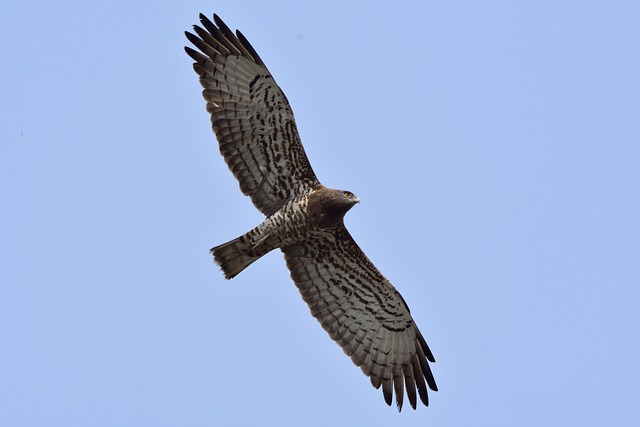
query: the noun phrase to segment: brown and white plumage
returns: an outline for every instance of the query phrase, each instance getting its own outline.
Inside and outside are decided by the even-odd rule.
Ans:
[[[284,248],[285,258],[293,279],[311,310],[312,315],[318,319],[324,328],[371,380],[375,388],[382,386],[386,403],[391,404],[392,388],[395,389],[398,407],[402,407],[404,382],[412,408],[416,406],[416,387],[422,401],[427,405],[428,400],[426,383],[433,390],[438,389],[427,361],[436,361],[411,316],[404,300],[395,288],[377,269],[359,248],[343,225],[332,233]]]
[[[314,317],[370,379],[374,387],[382,389],[385,400],[389,406],[395,393],[398,409],[402,408],[405,388],[410,405],[416,409],[417,397],[428,406],[427,389],[438,390],[429,365],[435,359],[411,316],[405,301],[389,281],[376,268],[357,245],[344,226],[343,217],[358,200],[352,193],[323,187],[315,176],[302,146],[291,108],[285,96],[254,49],[240,32],[233,33],[218,16],[214,14],[214,22],[200,14],[201,27],[194,26],[196,35],[186,32],[187,37],[199,51],[186,47],[186,52],[195,60],[194,69],[198,73],[221,153],[240,185],[242,191],[266,217],[264,222],[244,235],[210,250],[229,280],[272,249],[281,248],[292,278]]]
[[[240,32],[235,36],[219,17],[214,15],[215,25],[203,15],[199,17],[204,28],[193,26],[198,37],[186,31],[187,37],[202,53],[186,47],[186,51],[195,61],[194,68],[200,77],[207,109],[211,115],[212,126],[219,143],[220,151],[233,174],[239,180],[241,191],[250,197],[255,206],[267,216],[275,212],[291,197],[305,193],[319,184],[306,156],[296,126],[294,116],[287,99],[256,52]]]

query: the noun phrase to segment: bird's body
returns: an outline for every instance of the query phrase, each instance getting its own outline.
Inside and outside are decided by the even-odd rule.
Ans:
[[[318,188],[305,195],[298,196],[288,202],[273,214],[269,216],[258,226],[241,236],[231,241],[211,249],[214,259],[228,279],[233,278],[253,262],[274,249],[287,247],[312,238],[322,239],[327,233],[333,233],[337,227],[343,226],[343,216],[359,199],[349,192],[329,189],[319,184]]]
[[[214,14],[214,23],[201,14],[202,27],[194,26],[197,36],[186,32],[187,37],[201,52],[186,47],[187,53],[195,60],[194,69],[198,73],[221,153],[239,183],[242,191],[266,217],[260,225],[240,237],[211,249],[215,261],[221,268],[226,278],[231,279],[268,252],[278,248],[282,250],[293,280],[314,317],[377,388],[382,387],[385,400],[390,405],[395,391],[397,407],[402,408],[405,387],[411,406],[415,409],[418,395],[424,404],[428,404],[427,388],[438,390],[429,365],[435,359],[411,316],[405,301],[387,278],[382,275],[357,245],[343,224],[344,214],[360,200],[350,192],[325,188],[315,176],[303,148],[288,101],[253,48],[240,32],[234,33]]]

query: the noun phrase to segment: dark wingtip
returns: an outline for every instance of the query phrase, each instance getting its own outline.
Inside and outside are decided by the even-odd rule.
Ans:
[[[213,17],[214,21],[218,26],[219,27],[225,26],[226,28],[226,25],[222,19],[215,13],[214,12]]]
[[[384,400],[388,406],[391,406],[393,401],[392,398],[392,394],[388,393],[386,393],[383,391]]]

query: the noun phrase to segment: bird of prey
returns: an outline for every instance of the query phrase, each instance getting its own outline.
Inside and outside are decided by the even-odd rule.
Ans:
[[[359,200],[352,192],[325,188],[317,178],[304,151],[289,102],[260,57],[241,32],[233,33],[215,13],[212,21],[201,13],[200,24],[193,27],[195,34],[185,32],[187,38],[198,50],[185,46],[186,53],[195,61],[193,67],[203,88],[203,94],[221,154],[239,183],[240,189],[267,218],[260,225],[240,237],[211,249],[211,253],[227,279],[231,279],[268,252],[278,248],[282,251],[294,282],[314,317],[377,388],[381,387],[386,404],[391,405],[394,392],[398,411],[402,408],[405,388],[410,404],[415,410],[418,396],[428,406],[428,388],[438,391],[429,363],[435,361],[402,296],[361,250],[344,226],[343,217]]]

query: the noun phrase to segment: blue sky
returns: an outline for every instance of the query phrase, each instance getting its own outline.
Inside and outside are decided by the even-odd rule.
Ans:
[[[81,2],[6,2],[0,20],[0,46],[3,52],[0,115],[0,264],[0,424],[9,426],[74,425],[82,426],[389,425],[638,425],[640,261],[640,3],[634,1],[440,2],[303,2],[283,1]],[[252,229],[262,218],[242,194],[218,152],[192,63],[183,50],[187,31],[201,13],[218,13],[233,28],[240,28],[258,51],[291,101],[306,149],[318,177],[328,186],[351,190],[363,201],[348,214],[346,224],[364,251],[404,295],[436,358],[434,373],[441,391],[432,395],[430,407],[396,413],[311,316],[290,279],[280,252],[270,254],[228,283],[209,259],[208,249]]]

